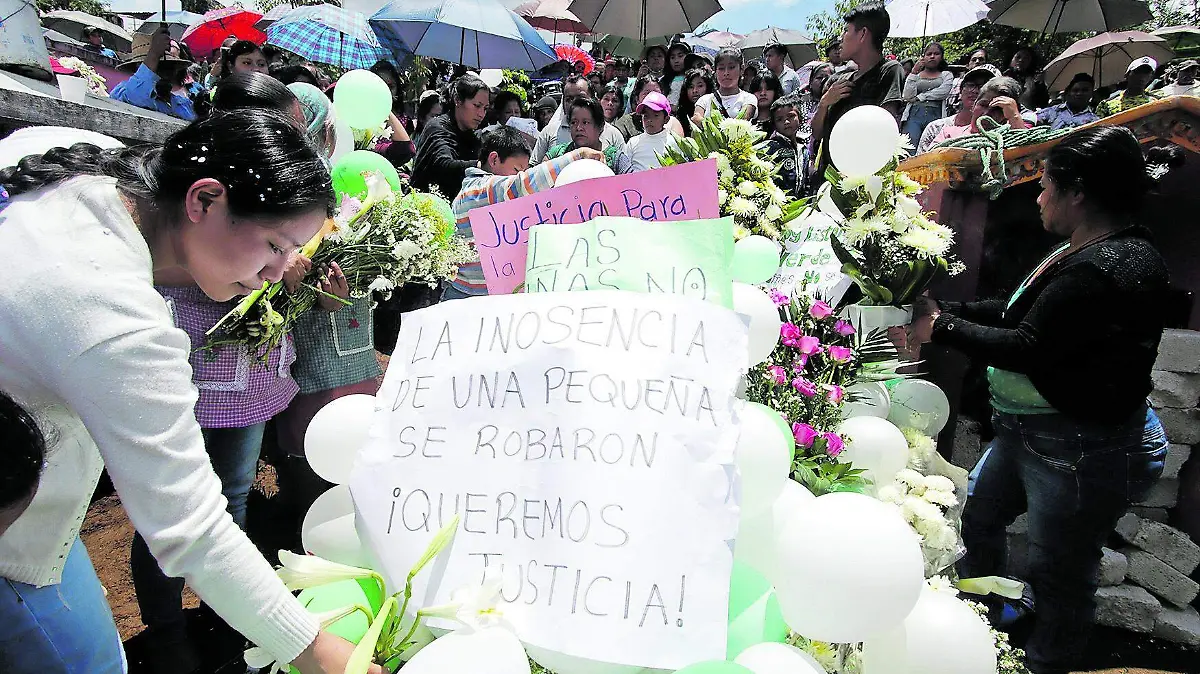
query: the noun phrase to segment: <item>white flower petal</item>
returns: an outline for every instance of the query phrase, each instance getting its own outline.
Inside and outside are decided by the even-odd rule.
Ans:
[[[265,649],[258,647],[252,647],[244,652],[244,660],[248,667],[259,669],[263,669],[274,663],[276,659],[268,653]]]

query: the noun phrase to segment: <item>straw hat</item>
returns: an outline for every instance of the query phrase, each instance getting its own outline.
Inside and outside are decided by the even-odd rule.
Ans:
[[[124,62],[117,66],[118,70],[124,72],[134,72],[143,61],[149,50],[152,38],[152,34],[135,33],[133,37],[130,60]],[[164,56],[160,61],[160,68],[164,66],[171,68],[185,69],[193,63],[190,61]]]

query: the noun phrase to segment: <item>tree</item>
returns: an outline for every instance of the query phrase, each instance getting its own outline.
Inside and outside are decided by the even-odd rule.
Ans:
[[[37,0],[37,9],[42,13],[58,10],[68,10],[85,12],[94,16],[101,16],[109,14],[106,5],[98,0]]]

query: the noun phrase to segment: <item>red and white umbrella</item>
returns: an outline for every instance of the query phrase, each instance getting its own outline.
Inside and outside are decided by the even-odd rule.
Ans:
[[[555,33],[591,33],[591,28],[580,21],[578,17],[568,9],[572,0],[531,0],[520,5],[513,10],[533,27]]]

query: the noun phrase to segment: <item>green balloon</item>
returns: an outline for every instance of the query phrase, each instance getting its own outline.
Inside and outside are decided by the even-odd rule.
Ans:
[[[777,598],[769,581],[753,568],[735,560],[731,576],[729,613],[729,625],[727,635],[727,659],[732,660],[744,650],[759,643],[769,642],[784,643],[788,633]]]
[[[676,674],[754,674],[754,671],[733,662],[714,660],[694,664],[678,670]]]
[[[359,69],[347,72],[339,78],[334,89],[334,101],[338,117],[346,122],[352,129],[370,129],[383,125],[391,111],[392,99],[389,87],[380,77],[371,71]]]
[[[368,150],[356,150],[345,155],[334,165],[331,176],[334,189],[340,197],[344,195],[362,198],[367,194],[367,185],[364,173],[374,172],[382,174],[394,191],[400,189],[399,176],[394,166],[382,155]]]
[[[734,280],[740,282],[754,285],[766,282],[775,274],[780,265],[780,248],[776,243],[766,237],[759,235],[751,235],[735,243],[731,268],[731,272]]]
[[[791,429],[781,414],[777,411],[767,406],[752,402],[748,405],[756,405],[763,408],[771,420],[775,422],[787,439],[787,442],[791,456],[791,461],[795,460],[796,449],[795,438]]]
[[[403,201],[410,201],[415,205],[427,204],[432,206],[433,210],[438,213],[443,226],[442,235],[443,240],[449,239],[455,233],[457,225],[453,210],[449,202],[433,194],[422,192],[412,192],[404,197]]]
[[[310,612],[318,613],[342,608],[351,605],[362,605],[376,612],[382,607],[382,598],[378,583],[371,579],[350,579],[336,582],[302,591],[298,597],[301,604],[306,606]],[[366,616],[360,612],[356,612],[328,626],[328,631],[349,641],[356,643],[364,636],[369,626]]]

